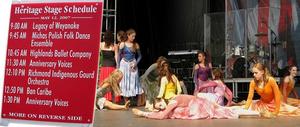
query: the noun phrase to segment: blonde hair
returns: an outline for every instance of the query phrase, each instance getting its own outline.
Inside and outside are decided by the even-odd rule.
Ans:
[[[108,76],[110,77],[108,77],[100,84],[101,86],[105,83],[111,84],[110,85],[110,87],[115,94],[115,95],[119,96],[121,93],[121,91],[119,87],[119,79],[122,75],[123,77],[123,73],[118,69],[116,69]]]
[[[264,64],[260,63],[255,63],[257,64],[254,64],[253,68],[255,68],[261,71],[264,71],[263,78],[263,82],[266,83],[267,83],[269,78],[272,77],[271,74],[270,74],[268,69]],[[257,84],[259,81],[255,79],[254,80]]]

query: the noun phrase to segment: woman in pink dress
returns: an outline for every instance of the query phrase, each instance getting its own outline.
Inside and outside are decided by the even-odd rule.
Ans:
[[[175,119],[212,119],[214,118],[219,119],[223,118],[234,119],[238,118],[238,114],[235,113],[231,110],[227,108],[221,106],[215,103],[213,103],[209,101],[204,98],[200,98],[195,96],[189,95],[178,95],[173,98],[173,99],[169,101],[168,105],[165,104],[161,101],[155,104],[155,108],[160,110],[162,111],[154,112],[145,112],[138,109],[132,109],[132,110],[135,115],[153,119],[170,119],[168,118]]]
[[[222,78],[223,80],[223,75],[221,69],[214,69],[213,71],[213,75],[214,83],[211,83],[205,84],[199,87],[199,91],[203,90],[201,89],[209,88],[209,87],[213,88],[213,92],[211,93],[198,93],[197,95],[198,97],[202,97],[207,99],[218,104],[223,106],[224,104],[224,96],[227,100],[227,105],[225,106],[230,106],[232,102],[232,93],[230,89],[223,83]]]

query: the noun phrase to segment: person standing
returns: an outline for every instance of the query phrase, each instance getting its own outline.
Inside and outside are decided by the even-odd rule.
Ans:
[[[199,92],[213,92],[213,88],[206,88],[199,91],[199,87],[202,85],[209,83],[214,83],[208,79],[211,75],[211,71],[212,65],[206,59],[206,53],[201,51],[200,50],[197,54],[199,63],[194,66],[194,70],[193,72],[194,76],[194,80],[195,86],[194,95],[195,95]]]
[[[100,61],[102,64],[101,68],[100,66],[99,83],[99,87],[101,87],[101,84],[100,84],[104,79],[108,77],[111,72],[116,69],[116,64],[118,52],[118,47],[117,45],[112,42],[114,42],[114,38],[112,32],[110,32],[109,30],[104,33],[103,42],[100,43],[100,53],[102,56],[102,61]],[[113,95],[113,93],[111,92],[107,92],[105,96],[106,99],[110,101],[115,101],[113,102],[119,103],[121,99],[120,96]]]
[[[120,84],[120,86],[122,93],[121,95],[123,96],[125,101],[127,101],[129,97],[133,97],[137,95],[138,96],[137,105],[137,106],[141,106],[143,104],[141,96],[143,93],[143,91],[141,87],[138,72],[138,68],[137,66],[140,61],[142,57],[140,49],[139,44],[135,41],[136,33],[134,29],[130,29],[126,31],[127,36],[127,40],[125,42],[121,42],[119,48],[119,58],[121,58],[117,61],[120,61],[119,67],[122,72],[123,72],[124,76]],[[137,55],[137,60],[136,58]]]

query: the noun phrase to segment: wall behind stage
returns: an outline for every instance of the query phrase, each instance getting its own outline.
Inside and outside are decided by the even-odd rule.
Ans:
[[[2,107],[2,98],[3,92],[4,74],[5,63],[6,55],[6,51],[8,35],[9,22],[10,10],[12,1],[10,0],[1,0],[0,9],[0,15],[1,19],[0,28],[0,113],[1,115]]]
[[[167,56],[167,52],[173,50],[201,49],[203,49],[204,27],[203,28],[204,17],[204,13],[223,10],[224,12],[224,2],[218,3],[220,4],[215,4],[216,1],[222,1],[220,0],[216,0],[212,2],[209,0],[142,0],[144,1],[136,0],[118,0],[117,9],[117,30],[126,30],[129,28],[134,28],[137,33],[136,41],[140,44],[141,50],[143,57],[140,65],[139,66],[140,68],[145,69],[156,60],[159,55]],[[223,8],[216,8],[213,6],[220,6]]]

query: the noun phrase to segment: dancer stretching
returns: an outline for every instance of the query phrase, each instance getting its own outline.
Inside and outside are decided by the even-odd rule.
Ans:
[[[122,109],[127,110],[129,107],[130,101],[126,101],[124,105],[121,105],[115,104],[106,99],[104,96],[107,92],[113,91],[115,95],[120,95],[121,93],[121,91],[119,87],[119,84],[122,79],[123,75],[121,71],[117,69],[115,69],[100,85],[101,87],[97,89],[97,95],[96,104],[97,108],[101,110],[102,109],[105,107],[109,108],[107,109],[120,110]]]

